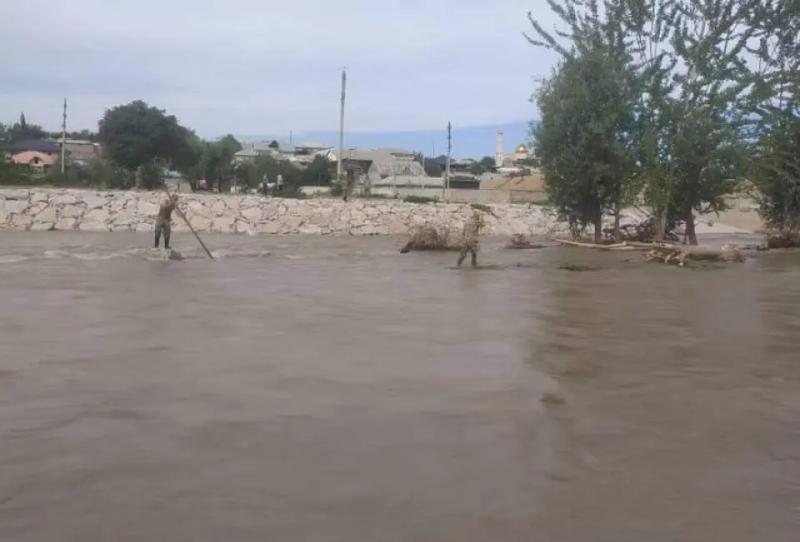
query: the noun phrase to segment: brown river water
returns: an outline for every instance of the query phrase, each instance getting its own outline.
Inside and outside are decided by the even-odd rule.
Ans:
[[[800,541],[800,253],[764,254],[739,265],[689,270],[639,262],[637,254],[557,248],[529,251],[502,251],[499,239],[485,243],[481,269],[454,269],[455,254],[397,253],[401,238],[207,237],[219,261],[204,260],[191,237],[178,236],[173,244],[191,258],[180,262],[148,261],[138,248],[151,242],[146,234],[0,233],[0,541],[326,541],[525,542]],[[586,273],[558,269],[567,263],[590,266]]]

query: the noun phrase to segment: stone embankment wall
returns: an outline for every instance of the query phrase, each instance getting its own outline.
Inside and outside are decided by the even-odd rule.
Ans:
[[[414,204],[391,200],[356,200],[349,202],[331,199],[312,199],[306,200],[271,198],[251,195],[181,194],[181,205],[193,227],[200,232],[267,234],[341,234],[362,235],[407,233],[411,226],[428,222],[446,226],[458,232],[472,211],[468,205],[454,204]],[[0,230],[58,230],[147,232],[153,230],[153,223],[164,194],[156,192],[103,192],[56,189],[0,189]],[[546,207],[504,204],[491,206],[497,218],[486,215],[487,235],[533,234],[545,234],[559,226]],[[185,223],[173,213],[174,231],[188,231]]]

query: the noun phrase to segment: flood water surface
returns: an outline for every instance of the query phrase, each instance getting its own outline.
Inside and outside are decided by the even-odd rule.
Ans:
[[[455,254],[398,253],[400,238],[208,237],[218,261],[203,260],[191,237],[178,236],[174,243],[188,258],[179,262],[149,261],[141,254],[150,237],[124,234],[1,233],[0,250],[0,540],[17,541],[476,541],[612,542],[627,541],[796,541],[800,532],[800,254],[769,254],[729,267],[688,270],[639,262],[639,255],[558,248],[505,252],[497,241],[485,243],[479,270],[454,268]],[[589,271],[573,272],[560,268],[572,264]]]

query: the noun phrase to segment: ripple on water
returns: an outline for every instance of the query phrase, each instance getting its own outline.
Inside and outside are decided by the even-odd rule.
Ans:
[[[29,256],[10,254],[8,255],[0,255],[0,264],[5,263],[16,263],[28,260],[31,258]]]

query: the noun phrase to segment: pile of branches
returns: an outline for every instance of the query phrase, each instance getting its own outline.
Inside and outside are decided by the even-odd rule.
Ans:
[[[651,216],[638,223],[626,224],[620,225],[619,240],[622,241],[650,242],[655,239],[656,234],[655,219]],[[667,223],[665,230],[665,241],[677,242],[681,240],[674,232],[678,225],[677,221]],[[614,238],[614,233],[613,229],[606,228],[604,232],[608,238]]]
[[[458,250],[458,244],[451,239],[449,229],[443,226],[436,226],[430,223],[413,226],[410,230],[410,239],[400,252],[404,254],[414,250],[420,251],[443,250]]]
[[[767,239],[767,248],[772,249],[795,248],[800,246],[800,232],[776,232],[769,235]]]
[[[718,249],[663,243],[648,243],[632,241],[626,241],[615,244],[597,244],[585,243],[561,239],[554,239],[557,243],[567,246],[605,251],[642,251],[645,260],[677,265],[683,267],[688,260],[699,261],[724,262],[745,262],[745,257],[736,246],[727,244]]]
[[[536,249],[543,248],[543,245],[534,243],[527,237],[523,234],[518,233],[512,236],[509,243],[506,247],[508,249]]]
[[[719,262],[741,262],[745,261],[745,257],[736,246],[726,244],[722,246],[721,250],[717,250],[705,248],[680,246],[663,244],[655,246],[645,254],[646,261],[657,261],[669,264],[674,264],[684,268],[687,260]]]

